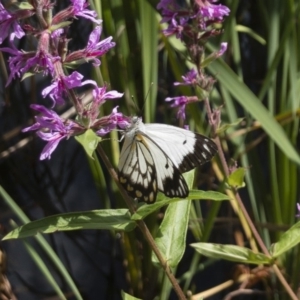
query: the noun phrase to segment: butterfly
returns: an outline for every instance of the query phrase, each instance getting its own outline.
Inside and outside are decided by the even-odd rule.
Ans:
[[[182,174],[212,159],[217,151],[217,146],[213,141],[204,136],[185,129],[169,125],[150,123],[145,125],[139,117],[132,117],[130,125],[122,132],[124,141],[121,152],[118,167],[118,175],[119,181],[131,197],[136,198],[149,204],[155,202],[158,190],[169,197],[187,198],[189,191],[187,184]]]

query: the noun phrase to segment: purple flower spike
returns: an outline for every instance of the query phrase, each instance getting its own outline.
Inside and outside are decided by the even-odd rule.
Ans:
[[[70,137],[76,130],[80,129],[76,123],[69,120],[66,122],[57,115],[57,113],[52,110],[50,110],[45,107],[41,105],[34,104],[30,107],[42,114],[35,117],[36,123],[29,127],[22,129],[23,132],[33,131],[37,131],[37,135],[42,139],[48,142],[42,151],[40,156],[40,160],[43,160],[47,158],[50,159],[51,155],[58,145],[62,139]]]

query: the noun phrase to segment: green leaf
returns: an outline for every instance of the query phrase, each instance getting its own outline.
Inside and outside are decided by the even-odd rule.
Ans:
[[[123,291],[121,291],[121,295],[123,300],[143,300],[139,298],[137,298],[128,294]]]
[[[167,209],[163,220],[160,226],[156,235],[155,241],[159,249],[168,265],[173,268],[178,265],[184,253],[186,245],[186,234],[188,226],[190,208],[191,202],[190,200],[185,200],[187,201],[176,202],[169,205]],[[159,262],[155,254],[152,251],[152,262],[159,265]]]
[[[182,201],[186,201],[186,199],[191,200],[212,200],[216,201],[231,200],[229,199],[231,198],[224,194],[218,192],[212,191],[190,190],[189,196],[185,199],[177,198],[169,198],[163,195],[164,194],[159,194],[157,201],[153,204],[142,204],[138,209],[132,216],[132,220],[139,220],[144,218],[150,214],[156,211],[160,208],[166,205],[177,202]]]
[[[277,257],[289,250],[295,246],[300,243],[300,222],[298,222],[294,225],[282,235],[277,243],[273,244],[271,249],[271,253],[273,257]]]
[[[238,168],[233,172],[231,173],[227,179],[227,182],[231,187],[239,189],[237,188],[240,188],[245,187],[244,176],[245,178],[245,168]]]
[[[82,145],[88,156],[92,159],[94,159],[92,155],[93,155],[93,153],[97,147],[98,144],[101,140],[101,138],[97,136],[93,130],[89,129],[83,134],[75,137],[76,140]]]
[[[61,214],[48,217],[35,221],[30,222],[13,230],[4,237],[3,240],[22,238],[32,236],[38,233],[52,233],[58,231],[67,231],[85,229],[96,229],[119,230],[129,231],[135,228],[135,222],[130,219],[130,215],[127,209],[107,209],[105,210],[97,210],[81,212]]]
[[[195,243],[190,245],[199,253],[208,257],[215,258],[244,263],[255,264],[259,265],[260,264],[271,264],[273,259],[261,253],[256,253],[251,250],[250,249],[234,245],[226,245],[206,243]]]
[[[165,213],[165,215],[156,235],[155,241],[158,248],[160,252],[164,257],[165,260],[171,268],[175,268],[179,263],[184,253],[186,246],[186,235],[188,227],[189,218],[191,202],[190,200],[185,200],[187,201],[182,201],[173,203],[169,205]],[[193,184],[194,178],[194,170],[183,175],[184,176],[189,188],[191,188]],[[153,251],[152,254],[152,262],[159,265],[159,261]]]

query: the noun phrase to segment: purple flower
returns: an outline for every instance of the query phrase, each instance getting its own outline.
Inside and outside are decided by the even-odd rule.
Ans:
[[[101,87],[96,87],[93,91],[94,102],[98,105],[100,105],[104,104],[106,99],[112,99],[119,98],[123,96],[123,93],[120,93],[114,90],[107,92],[106,91],[107,87],[105,86]]]
[[[217,2],[214,0],[209,0],[203,1],[201,0],[196,2],[198,2],[198,5],[200,1],[200,6],[199,13],[204,17],[210,20],[217,20],[222,21],[224,17],[229,15],[230,12],[229,8],[223,5],[216,5],[209,3],[212,2]]]
[[[219,50],[212,53],[208,56],[206,57],[205,62],[203,62],[204,65],[208,64],[207,63],[212,61],[218,58],[224,54],[224,53],[227,49],[227,47],[228,43],[224,42],[223,43],[222,42]]]
[[[11,14],[7,11],[1,3],[0,4],[0,44],[2,44],[4,39],[8,36],[11,31],[10,38],[11,42],[16,36],[20,40],[25,34],[23,30],[17,21],[17,15]]]
[[[198,74],[196,70],[196,69],[192,68],[189,72],[187,72],[185,76],[182,76],[182,78],[184,82],[174,82],[175,87],[176,86],[181,85],[193,85],[197,84],[197,80]]]
[[[71,0],[72,4],[73,4],[73,8],[72,12],[74,16],[77,16],[82,17],[88,19],[97,24],[101,24],[102,21],[97,19],[96,20],[97,14],[95,11],[86,9],[85,8],[89,5],[86,0]]]
[[[177,4],[176,0],[162,0],[158,3],[157,8],[157,9],[161,9],[161,13],[163,17],[161,21],[161,23],[166,22],[168,22],[173,19],[177,14],[180,9],[179,5]]]
[[[198,101],[198,98],[195,96],[188,97],[186,96],[180,96],[176,97],[169,97],[164,100],[168,102],[174,101],[173,102],[171,105],[171,107],[178,107],[177,116],[178,119],[183,119],[183,121],[186,117],[185,111],[186,107],[187,104],[190,103]]]
[[[175,18],[176,16],[176,14],[175,14],[171,21],[171,22],[168,27],[168,28],[162,31],[163,32],[165,36],[169,36],[175,34],[178,39],[182,39],[182,34],[184,31],[184,25],[187,24],[188,20],[188,18],[186,18],[182,17],[178,18],[178,22]]]
[[[100,126],[101,128],[95,133],[98,135],[102,137],[111,131],[119,127],[122,129],[126,128],[129,124],[130,123],[129,118],[118,112],[118,106],[114,108],[112,112],[109,116],[105,116],[99,119],[95,125],[99,128]]]
[[[221,45],[220,49],[217,53],[217,57],[219,57],[223,55],[227,49],[228,43],[226,42],[225,42],[221,43]]]
[[[93,102],[89,109],[84,112],[84,114],[85,118],[89,119],[90,126],[92,126],[96,121],[97,123],[97,118],[99,115],[100,110],[100,106],[104,104],[105,103],[107,99],[114,99],[119,98],[123,96],[123,93],[120,93],[114,90],[107,92],[106,93],[107,86],[102,86],[104,87],[97,87],[93,90],[92,95],[93,93]]]
[[[183,36],[188,37],[184,41],[186,44],[189,39],[193,42],[201,40],[206,41],[209,36],[213,36],[221,32],[217,30],[211,25],[214,23],[219,23],[223,21],[224,17],[228,15],[231,11],[225,6],[212,4],[216,0],[196,0],[192,1],[193,5],[189,7],[181,6],[178,5],[176,0],[161,0],[157,6],[157,8],[161,10],[162,18],[162,22],[168,22],[169,24],[168,28],[162,32],[167,36],[176,34],[176,37],[182,39]]]
[[[92,61],[94,61],[93,65],[95,66],[99,66],[100,64],[100,60],[96,59],[96,57],[101,56],[107,52],[110,49],[115,46],[115,42],[111,42],[112,38],[113,37],[109,37],[99,42],[102,31],[102,27],[98,26],[92,31],[89,38],[88,43],[88,44],[84,52],[85,52],[86,56],[85,56],[89,61],[92,57]]]
[[[99,66],[101,63],[99,59],[96,58],[99,57],[105,54],[110,49],[116,45],[113,41],[112,43],[112,37],[109,37],[101,41],[100,42],[100,37],[102,32],[102,28],[101,26],[97,26],[91,33],[89,37],[88,43],[86,48],[81,50],[75,51],[66,56],[65,62],[69,62],[82,61],[86,62],[87,61],[92,61],[94,66]]]
[[[16,76],[19,77],[21,76],[21,72],[22,66],[23,66],[27,63],[26,62],[31,55],[32,54],[22,52],[20,51],[11,43],[11,48],[7,47],[0,48],[1,51],[7,52],[13,56],[9,56],[8,62],[10,70],[10,74],[7,81],[6,86],[7,87]]]
[[[51,155],[58,145],[61,140],[69,137],[74,134],[75,131],[79,132],[82,129],[76,123],[70,120],[66,122],[59,117],[55,111],[50,110],[45,107],[41,105],[33,104],[31,108],[41,113],[41,115],[35,117],[36,123],[29,127],[22,129],[23,132],[33,131],[31,130],[37,131],[37,135],[42,139],[48,142],[42,151],[40,156],[40,160],[43,160],[47,158],[50,159]]]
[[[19,77],[23,74],[27,72],[28,70],[32,69],[36,72],[43,71],[43,74],[46,75],[50,73],[52,76],[54,73],[54,67],[53,63],[61,58],[57,56],[52,56],[46,51],[41,47],[35,52],[26,52],[20,51],[15,47],[13,43],[10,43],[11,48],[8,47],[0,48],[1,51],[7,52],[11,54],[8,60],[10,70],[10,74],[6,86],[8,86],[14,77],[18,76]]]
[[[64,97],[66,97],[68,90],[73,88],[82,86],[87,84],[91,84],[95,86],[97,86],[95,81],[91,80],[81,81],[83,79],[83,75],[76,71],[74,71],[71,75],[67,76],[63,76],[56,78],[54,82],[49,86],[45,88],[42,92],[42,96],[45,98],[48,94],[53,101],[53,107],[56,103],[60,104],[64,103]]]
[[[300,215],[300,203],[297,203],[297,212],[296,217],[298,217],[299,219]]]
[[[182,119],[184,120],[186,116],[185,113],[186,104],[188,103],[188,97],[186,96],[180,96],[176,97],[169,97],[164,100],[168,102],[174,101],[173,102],[171,105],[171,107],[178,107],[177,118]]]
[[[54,65],[53,65],[55,61],[60,60],[60,56],[53,56],[48,52],[41,49],[36,52],[36,55],[35,55],[27,60],[26,65],[21,70],[22,73],[24,73],[32,68],[33,69],[35,73],[41,72],[42,71],[44,76],[50,74],[52,77],[54,74]]]

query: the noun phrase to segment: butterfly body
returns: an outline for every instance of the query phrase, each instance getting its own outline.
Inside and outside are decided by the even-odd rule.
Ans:
[[[170,198],[175,197],[184,198],[188,196],[189,190],[186,182],[182,174],[198,166],[211,159],[218,150],[214,142],[202,135],[178,127],[162,124],[144,124],[141,119],[137,117],[133,117],[131,123],[125,130],[123,134],[124,141],[120,156],[118,171],[119,180],[131,197],[136,198],[147,203],[151,203],[155,202],[158,191],[160,191]]]

